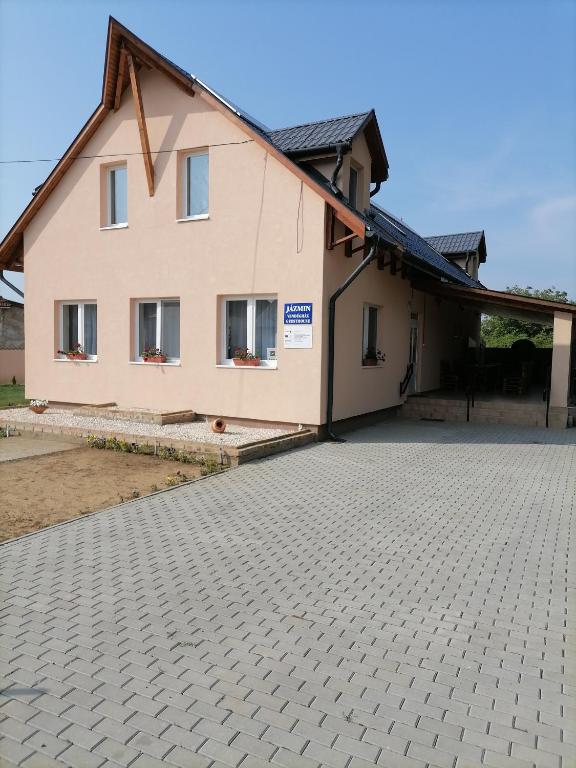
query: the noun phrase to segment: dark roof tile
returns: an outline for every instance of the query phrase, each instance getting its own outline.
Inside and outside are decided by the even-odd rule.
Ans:
[[[285,153],[290,153],[325,147],[333,146],[337,144],[350,142],[360,131],[372,113],[366,112],[358,114],[340,117],[269,131],[268,135],[275,145]]]
[[[483,230],[476,232],[472,232],[425,237],[426,241],[442,254],[454,254],[459,253],[474,252],[478,250],[484,234]]]

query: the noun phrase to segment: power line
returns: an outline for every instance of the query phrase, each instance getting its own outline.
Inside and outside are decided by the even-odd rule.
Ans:
[[[140,152],[129,152],[123,153],[88,155],[80,155],[68,159],[74,160],[123,157],[144,155],[146,153]],[[0,165],[15,164],[49,163],[58,162],[64,158],[40,159],[28,159],[0,160]],[[252,143],[254,139],[247,139],[242,141],[221,143],[206,145],[210,148]],[[185,151],[189,148],[183,149],[150,150],[153,155],[175,153]]]

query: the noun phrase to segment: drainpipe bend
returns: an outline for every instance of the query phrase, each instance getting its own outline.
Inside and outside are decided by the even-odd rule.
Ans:
[[[24,298],[24,293],[18,288],[5,278],[3,270],[0,270],[0,281],[10,288],[10,289],[23,298]]]
[[[342,195],[341,191],[336,184],[336,180],[341,169],[343,162],[344,154],[347,149],[346,144],[337,144],[337,159],[336,164],[329,183],[331,189],[333,193],[339,197]]]
[[[334,386],[335,340],[336,301],[339,297],[356,279],[376,257],[378,252],[379,239],[374,231],[366,231],[366,239],[372,240],[369,252],[356,268],[342,284],[332,295],[329,300],[328,335],[328,365],[327,398],[326,427],[328,439],[337,442],[346,442],[343,438],[336,436],[333,431],[333,408]]]

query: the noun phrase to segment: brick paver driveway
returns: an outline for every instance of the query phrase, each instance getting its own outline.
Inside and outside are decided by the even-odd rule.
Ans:
[[[570,537],[576,487],[575,432],[399,422],[359,431],[344,445],[324,444],[240,468],[229,473],[34,534],[0,548],[6,594],[2,618],[4,690],[0,702],[3,765],[88,768],[104,765],[256,768],[265,765],[339,768],[452,766],[539,766],[568,768],[576,754],[574,680],[574,613],[567,617],[575,566]]]

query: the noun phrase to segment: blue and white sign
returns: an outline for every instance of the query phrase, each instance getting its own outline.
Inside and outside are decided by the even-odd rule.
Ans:
[[[293,303],[284,303],[284,325],[312,325],[312,313],[313,307],[312,303],[305,303],[293,302]]]

